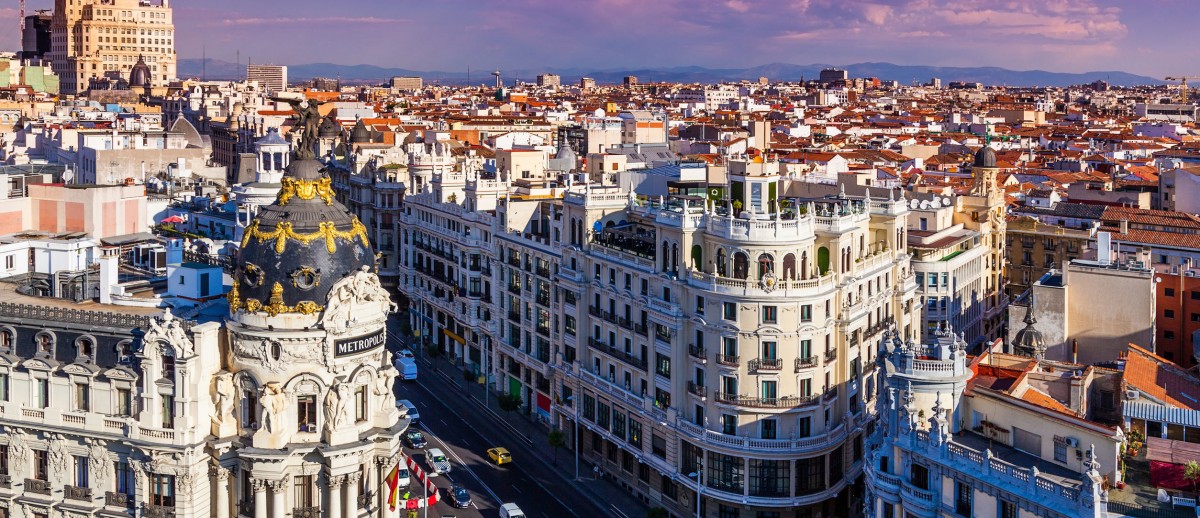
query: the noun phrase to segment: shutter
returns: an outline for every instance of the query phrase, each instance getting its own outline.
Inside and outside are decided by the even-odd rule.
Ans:
[[[1021,429],[1013,426],[1013,446],[1017,449],[1031,454],[1040,457],[1042,440],[1041,436]]]

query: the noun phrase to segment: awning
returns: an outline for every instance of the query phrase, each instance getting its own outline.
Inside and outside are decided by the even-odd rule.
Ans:
[[[1137,419],[1200,428],[1200,411],[1182,408],[1165,406],[1139,401],[1127,401],[1122,404],[1122,413],[1126,419]]]

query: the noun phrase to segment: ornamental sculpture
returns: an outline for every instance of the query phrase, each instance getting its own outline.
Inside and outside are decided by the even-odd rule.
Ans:
[[[326,243],[326,248],[329,253],[335,253],[337,248],[336,239],[343,239],[351,241],[357,238],[366,246],[370,246],[366,228],[356,216],[351,223],[351,229],[346,231],[338,230],[334,222],[320,222],[318,230],[308,233],[296,232],[290,222],[279,222],[274,231],[264,231],[259,226],[259,220],[255,219],[245,230],[241,245],[244,249],[249,243],[251,239],[255,239],[260,243],[267,241],[275,241],[275,252],[280,255],[285,251],[288,240],[294,240],[306,245],[318,239],[324,239]]]
[[[321,199],[327,205],[332,205],[334,198],[334,192],[331,185],[331,179],[327,176],[311,180],[298,179],[286,176],[281,179],[282,186],[277,197],[277,204],[284,207],[291,199],[296,198],[303,200]]]

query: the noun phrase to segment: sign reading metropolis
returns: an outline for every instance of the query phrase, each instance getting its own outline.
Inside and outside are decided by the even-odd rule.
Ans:
[[[368,351],[384,345],[386,340],[385,329],[381,329],[371,334],[355,337],[337,340],[335,342],[335,357],[339,357],[352,355]]]

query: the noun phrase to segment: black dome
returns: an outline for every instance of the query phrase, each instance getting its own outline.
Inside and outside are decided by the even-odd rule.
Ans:
[[[350,139],[349,139],[351,143],[369,143],[371,140],[371,134],[361,119],[359,119],[355,125],[351,132]]]
[[[375,256],[364,225],[334,198],[330,180],[319,161],[309,159],[293,161],[288,168],[288,175],[282,179],[282,187],[274,203],[260,208],[254,221],[246,228],[234,276],[234,286],[229,296],[231,313],[239,311],[313,314],[324,308],[331,287],[344,277],[374,265]]]
[[[991,168],[997,168],[997,158],[995,153],[990,146],[985,145],[976,152],[974,159],[974,167]]]
[[[338,137],[341,131],[336,122],[330,117],[326,117],[319,128],[318,133],[318,138],[334,138]]]
[[[1027,311],[1023,320],[1025,327],[1018,331],[1014,337],[1012,346],[1015,351],[1030,356],[1037,356],[1045,352],[1046,348],[1044,337],[1034,326],[1037,322],[1033,314],[1033,307],[1034,303],[1031,297]]]
[[[130,88],[145,87],[150,86],[151,71],[140,55],[138,60],[132,68],[130,72],[129,85]]]

